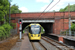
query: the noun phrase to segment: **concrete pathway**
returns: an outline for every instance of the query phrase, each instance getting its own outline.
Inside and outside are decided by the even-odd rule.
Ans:
[[[22,39],[22,43],[20,49],[21,50],[33,50],[32,46],[29,40],[27,35],[25,35],[23,41]]]

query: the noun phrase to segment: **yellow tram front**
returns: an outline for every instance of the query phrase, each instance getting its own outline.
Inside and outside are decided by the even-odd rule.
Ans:
[[[41,38],[41,28],[39,24],[31,24],[29,28],[29,36],[30,40],[40,40]]]

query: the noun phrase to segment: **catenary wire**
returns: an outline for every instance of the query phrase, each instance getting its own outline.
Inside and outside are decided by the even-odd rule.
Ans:
[[[53,8],[54,6],[60,2],[60,0],[50,8],[47,12]],[[47,13],[43,14],[44,15]],[[41,17],[41,16],[40,15],[40,17]]]
[[[40,18],[41,16],[45,11],[52,3],[54,0],[52,0],[50,3],[45,9],[39,16]]]

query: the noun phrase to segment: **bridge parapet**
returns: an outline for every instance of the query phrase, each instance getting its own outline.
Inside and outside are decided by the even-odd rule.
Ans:
[[[44,13],[40,16],[42,17],[39,17],[41,13],[23,13],[11,14],[12,19],[13,18],[17,18],[28,19],[45,19],[58,18],[68,18],[68,12],[54,12],[56,13],[52,12],[47,12],[45,13]],[[75,16],[75,12],[70,12],[71,18],[74,18]]]
[[[66,29],[67,30],[69,27],[68,26],[69,25],[69,20],[68,19],[69,18],[68,12],[46,12],[46,13],[44,13],[41,15],[41,17],[39,17],[41,13],[17,13],[17,14],[11,14],[12,22],[14,22],[14,23],[18,23],[18,19],[20,19],[20,18],[22,19],[25,20],[24,22],[27,22],[29,20],[29,23],[30,21],[34,22],[35,20],[40,20],[38,22],[43,21],[44,22],[45,20],[50,20],[50,21],[53,20],[54,22],[53,22],[53,25],[54,27],[53,27],[54,33],[59,34],[60,33],[60,30],[65,30]],[[71,18],[72,20],[75,20],[75,12],[70,12]],[[34,21],[31,20],[34,20]],[[37,22],[37,21],[36,22]],[[49,22],[49,21],[48,22]]]

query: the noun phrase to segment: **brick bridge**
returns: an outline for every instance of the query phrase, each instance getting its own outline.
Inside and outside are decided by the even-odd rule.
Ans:
[[[30,13],[21,13],[11,14],[11,20],[12,22],[17,24],[18,27],[16,28],[19,30],[18,28],[19,28],[18,19],[21,19],[19,18],[23,19],[22,29],[23,29],[29,24],[35,22],[40,23],[44,28],[46,33],[49,33],[47,34],[52,33],[59,34],[62,29],[62,31],[65,30],[69,29],[69,19],[68,21],[69,17],[68,12],[46,12],[41,15],[41,17],[39,17],[41,13],[42,12],[33,12],[35,13],[32,12]],[[75,22],[75,12],[70,12],[71,18],[71,22]]]

